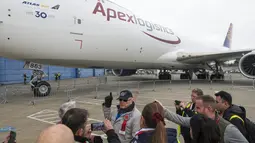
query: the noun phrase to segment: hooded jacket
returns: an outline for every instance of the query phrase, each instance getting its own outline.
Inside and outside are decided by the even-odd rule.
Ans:
[[[130,143],[149,143],[154,132],[154,129],[146,128],[144,128],[137,132],[135,136]],[[167,136],[167,143],[178,143],[177,137],[177,133],[176,129],[168,128],[166,128]],[[144,130],[146,131],[143,131]]]
[[[246,114],[239,106],[235,105],[231,105],[228,109],[224,111],[223,118],[231,123],[236,126],[243,135],[247,138],[248,138],[248,135],[246,130],[245,125],[243,121],[245,121],[246,117],[245,117],[246,115],[244,114]],[[231,118],[233,115],[237,115],[242,118],[242,120],[238,118],[232,118],[231,120]]]

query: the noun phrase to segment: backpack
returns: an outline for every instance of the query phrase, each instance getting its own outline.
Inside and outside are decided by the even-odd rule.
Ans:
[[[248,141],[251,143],[255,143],[255,133],[254,135],[255,129],[255,124],[247,118],[246,118],[245,122],[246,126],[246,128],[248,135]]]
[[[246,111],[244,107],[240,106],[239,106],[245,113],[245,121],[241,120],[244,122],[246,130],[248,134],[248,139],[249,143],[255,143],[255,133],[254,135],[255,129],[255,123],[254,123],[247,118],[246,115]],[[237,118],[239,117],[240,119],[239,115]],[[236,116],[237,116],[237,115],[233,115]]]

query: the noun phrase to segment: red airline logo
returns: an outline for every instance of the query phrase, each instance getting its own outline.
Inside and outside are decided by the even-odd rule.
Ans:
[[[98,14],[98,13],[107,18],[107,21],[109,21],[112,19],[117,19],[117,18],[122,21],[126,21],[126,22],[142,26],[143,27],[147,27],[145,28],[149,31],[154,31],[154,30],[163,32],[169,34],[173,35],[174,34],[171,29],[162,26],[157,24],[154,24],[148,21],[146,21],[140,18],[138,18],[134,15],[126,14],[120,11],[115,12],[117,11],[116,10],[109,8],[106,9],[106,12],[101,2],[99,1],[98,1],[93,11],[93,14]],[[179,39],[176,41],[174,41],[162,39],[148,33],[143,31],[143,33],[149,36],[150,37],[162,42],[170,44],[179,44],[181,41],[179,37],[176,37]]]

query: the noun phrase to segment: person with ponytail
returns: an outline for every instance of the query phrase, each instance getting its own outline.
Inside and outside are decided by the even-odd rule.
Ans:
[[[158,103],[157,102],[153,102],[146,105],[143,110],[142,113],[140,121],[140,130],[136,132],[135,136],[130,143],[178,143],[177,137],[177,133],[176,129],[169,128],[165,128],[164,114],[164,110],[162,106]]]

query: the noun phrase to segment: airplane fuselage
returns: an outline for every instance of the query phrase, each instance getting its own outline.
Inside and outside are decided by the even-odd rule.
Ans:
[[[186,47],[182,47],[182,42],[181,37],[177,37],[171,29],[163,26],[143,19],[124,8],[116,4],[106,0],[101,1],[95,0],[78,0],[74,1],[62,0],[32,0],[28,1],[20,0],[0,0],[0,56],[10,58],[47,64],[74,67],[99,67],[106,68],[147,69],[174,68],[179,69],[193,67],[195,66],[176,61],[177,56],[177,52],[191,50]],[[194,50],[204,50],[190,47]]]

